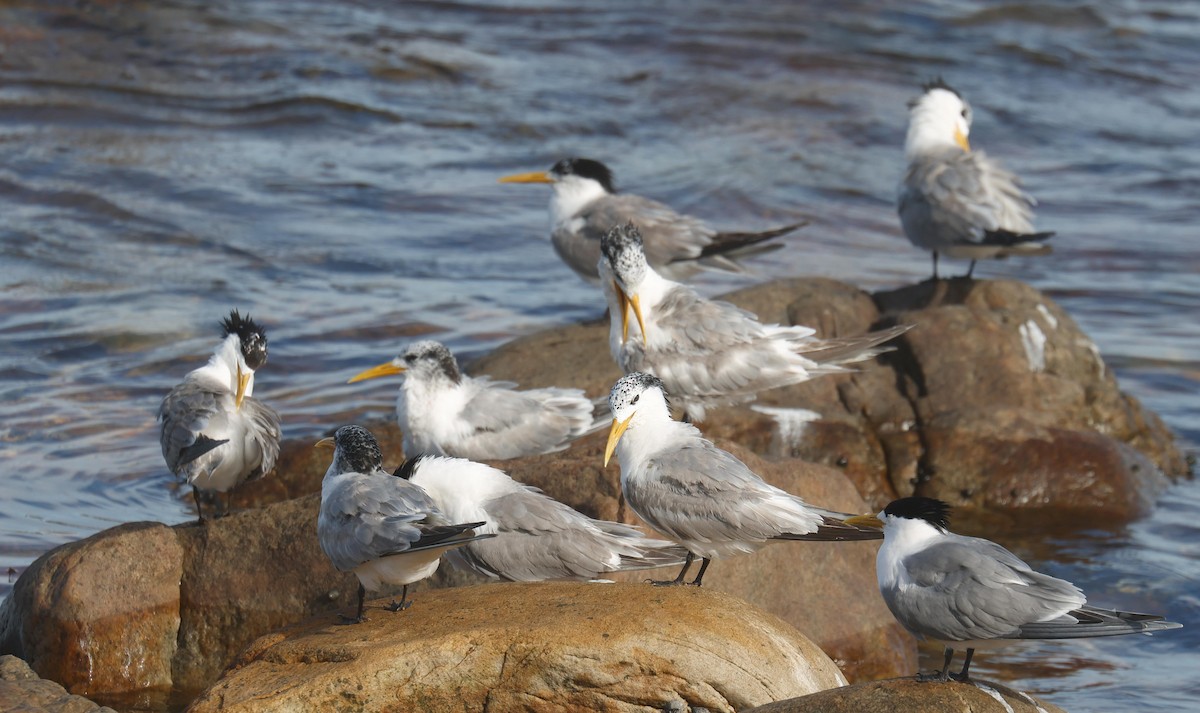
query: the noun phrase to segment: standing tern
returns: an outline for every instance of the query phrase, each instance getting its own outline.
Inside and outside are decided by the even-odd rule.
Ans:
[[[550,183],[554,187],[550,205],[553,246],[562,260],[587,281],[596,282],[601,237],[613,227],[633,220],[644,232],[648,257],[654,268],[673,279],[682,280],[704,267],[738,273],[744,271],[736,259],[779,248],[779,244],[763,245],[765,241],[782,236],[806,225],[805,221],[761,232],[718,232],[699,219],[677,213],[666,205],[640,196],[618,193],[610,169],[601,162],[585,158],[566,158],[558,162],[549,170],[511,175],[498,179],[503,183]]]
[[[910,122],[905,144],[905,154],[908,166],[898,192],[898,210],[905,233],[914,246],[933,252],[933,279],[938,279],[937,267],[939,252],[957,258],[970,258],[971,262],[966,277],[971,277],[977,259],[1003,257],[1012,254],[1036,255],[1050,253],[1051,247],[1043,243],[1053,232],[1034,232],[1032,222],[1035,199],[1022,189],[1016,175],[1002,169],[981,151],[972,151],[968,139],[972,115],[970,107],[958,92],[939,79],[924,86],[924,94],[910,104]]]
[[[623,372],[647,371],[662,379],[673,403],[681,408],[689,420],[703,420],[709,407],[753,400],[759,391],[802,382],[823,374],[847,372],[845,364],[864,361],[890,349],[878,346],[908,330],[906,325],[852,337],[821,339],[808,327],[760,323],[754,315],[725,302],[705,299],[690,287],[663,278],[647,262],[640,230],[631,223],[611,229],[602,239],[602,254],[598,266],[610,314],[610,350]],[[636,326],[630,322],[630,311],[636,319]]]
[[[949,505],[926,497],[908,497],[891,502],[880,514],[849,517],[846,524],[882,528],[885,540],[877,555],[877,576],[881,594],[896,619],[913,634],[945,646],[944,664],[940,673],[919,678],[946,680],[955,648],[967,648],[963,670],[953,678],[966,681],[975,648],[997,648],[1024,639],[1062,639],[1112,636],[1178,628],[1182,625],[1166,621],[1160,616],[1088,607],[1084,594],[1069,582],[1033,571],[1030,566],[1006,549],[988,540],[954,534],[948,530]]]
[[[339,428],[332,437],[317,442],[317,446],[334,446],[332,461],[323,479],[321,503],[317,526],[319,544],[337,570],[354,572],[359,581],[357,615],[346,620],[356,623],[364,620],[363,610],[366,590],[377,591],[385,585],[403,585],[401,600],[390,605],[392,611],[404,610],[412,604],[407,599],[408,585],[431,576],[437,569],[442,553],[495,535],[475,533],[485,522],[452,523],[421,488],[405,480],[393,477],[382,469],[382,454],[373,435],[361,426],[350,425]]]
[[[475,531],[496,534],[495,539],[473,542],[446,555],[459,568],[505,581],[538,581],[550,579],[595,580],[608,573],[679,565],[687,553],[671,542],[648,538],[632,526],[590,518],[542,493],[539,489],[519,483],[500,470],[468,460],[427,455],[409,459],[394,474],[423,488],[451,521],[485,521]]]
[[[158,415],[162,422],[160,438],[162,452],[170,471],[192,485],[199,519],[204,522],[199,490],[226,493],[240,483],[262,477],[273,469],[279,453],[280,429],[279,416],[273,409],[252,397],[255,373],[267,360],[268,350],[265,330],[247,315],[244,319],[235,308],[222,323],[223,338],[206,365],[190,372],[162,401]]]
[[[567,448],[571,441],[604,426],[593,418],[593,402],[579,389],[549,388],[518,391],[514,383],[464,375],[449,349],[440,343],[426,340],[414,343],[393,360],[356,374],[348,383],[395,374],[405,374],[397,399],[398,422],[403,432],[405,455],[409,457],[422,454],[446,455],[474,460],[499,460],[554,452]]]
[[[878,530],[845,524],[845,515],[809,505],[800,498],[763,481],[740,460],[706,440],[693,425],[671,419],[662,380],[650,374],[633,373],[620,378],[611,389],[609,402],[613,418],[604,458],[606,467],[615,449],[619,459],[621,490],[630,508],[655,531],[685,547],[689,555],[675,580],[655,584],[681,584],[696,556],[703,562],[692,584],[698,587],[712,559],[755,551],[775,540],[839,541],[881,539]]]

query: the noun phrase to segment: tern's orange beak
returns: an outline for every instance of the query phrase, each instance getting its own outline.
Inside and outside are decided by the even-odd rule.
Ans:
[[[314,448],[335,448],[335,439],[332,437],[327,437],[321,439],[314,443]]]
[[[235,395],[235,408],[240,409],[246,394],[246,391],[253,373],[243,373],[239,364],[237,371],[237,387]]]
[[[632,413],[628,418],[620,422],[614,417],[606,445],[603,464],[607,466],[611,458],[617,444],[633,418]]]
[[[499,183],[554,183],[554,179],[547,172],[541,171],[536,171],[505,176],[498,179]]]
[[[878,529],[883,529],[883,522],[875,515],[869,514],[850,517],[844,520],[844,524],[860,527],[868,527]]]
[[[349,379],[347,383],[352,383],[364,380],[403,373],[405,368],[394,364],[393,362],[389,362],[367,369],[360,373]]]
[[[971,150],[967,136],[962,131],[959,127],[955,127],[954,138],[955,142],[965,151],[968,152]]]

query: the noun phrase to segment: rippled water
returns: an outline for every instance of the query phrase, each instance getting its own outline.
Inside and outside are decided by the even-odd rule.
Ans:
[[[255,392],[281,410],[286,437],[310,436],[362,415],[389,412],[393,392],[374,383],[345,386],[353,372],[389,357],[414,334],[432,333],[468,357],[519,334],[600,314],[600,296],[559,263],[547,244],[546,187],[496,185],[500,174],[545,168],[565,155],[589,155],[611,163],[621,185],[729,227],[763,227],[803,217],[814,221],[788,249],[757,265],[758,277],[823,274],[873,288],[913,282],[928,275],[928,259],[902,238],[892,205],[909,100],[922,80],[941,73],[967,95],[977,111],[972,143],[1003,159],[1042,201],[1039,226],[1058,231],[1052,258],[983,265],[980,275],[1024,278],[1061,301],[1097,343],[1126,388],[1162,415],[1190,448],[1200,443],[1200,257],[1195,226],[1200,222],[1200,88],[1200,8],[1183,3],[991,4],[983,2],[738,4],[707,0],[645,9],[640,2],[593,8],[547,2],[523,4],[283,0],[127,2],[0,2],[0,501],[0,567],[20,569],[47,548],[129,519],[186,520],[191,512],[168,488],[153,419],[161,395],[211,351],[219,318],[235,305],[270,325],[272,355]],[[978,670],[1016,681],[1070,710],[1194,710],[1198,683],[1200,486],[1188,482],[1169,490],[1155,516],[1125,528],[1045,541],[1010,534],[1005,541],[1088,590],[1097,603],[1168,612],[1191,628],[1143,640],[1034,645],[1022,651],[979,656]],[[745,283],[708,276],[701,288],[716,293]]]

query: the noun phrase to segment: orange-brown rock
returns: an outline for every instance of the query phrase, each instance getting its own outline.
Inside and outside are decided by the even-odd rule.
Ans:
[[[407,611],[392,613],[376,602],[367,608],[368,622],[343,626],[331,615],[264,637],[253,645],[224,677],[192,703],[190,713],[313,710],[468,712],[599,710],[624,712],[704,707],[711,711],[736,711],[771,701],[840,686],[845,681],[828,657],[791,626],[734,598],[705,589],[634,584],[540,583],[488,585],[430,592]]]
[[[1000,684],[981,681],[974,683],[942,682],[921,682],[909,678],[867,682],[758,706],[742,713],[896,713],[900,711],[918,711],[924,713],[1064,713],[1061,708]]]
[[[116,713],[113,709],[99,706],[86,698],[70,694],[57,683],[39,678],[22,659],[9,655],[0,656],[0,713]]]

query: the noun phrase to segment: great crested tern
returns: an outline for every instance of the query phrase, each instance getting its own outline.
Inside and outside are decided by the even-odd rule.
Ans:
[[[356,374],[348,383],[395,374],[405,375],[398,394],[396,410],[406,456],[426,454],[443,455],[478,460],[499,460],[553,452],[566,449],[572,440],[604,426],[593,417],[593,402],[579,389],[553,388],[517,390],[514,383],[464,375],[450,350],[439,342],[426,340],[412,344],[393,360]]]
[[[971,108],[959,93],[939,79],[923,86],[924,93],[910,104],[910,121],[905,144],[905,154],[908,166],[898,192],[898,210],[904,231],[914,246],[933,252],[933,279],[938,279],[938,253],[971,260],[966,277],[971,277],[977,259],[1000,257],[1015,254],[1033,255],[1049,253],[1051,249],[1045,242],[1054,232],[1034,232],[1032,222],[1035,199],[1023,190],[1015,174],[1002,169],[981,151],[971,149],[968,139],[972,117]]]
[[[677,213],[666,205],[643,197],[617,192],[611,170],[601,162],[585,158],[567,158],[559,161],[549,170],[511,175],[498,179],[503,183],[551,183],[553,188],[550,206],[553,246],[560,257],[571,269],[590,282],[596,282],[601,237],[613,227],[633,220],[643,230],[649,262],[661,273],[677,280],[685,279],[703,267],[739,273],[745,271],[735,260],[777,248],[779,244],[763,244],[768,240],[785,235],[808,223],[804,221],[761,232],[719,232],[697,218]]]
[[[640,230],[631,223],[612,228],[602,239],[602,253],[598,266],[610,314],[610,351],[624,373],[640,371],[652,373],[663,381],[674,405],[679,406],[690,420],[703,420],[709,407],[750,401],[762,390],[803,382],[820,375],[850,371],[843,365],[866,360],[890,349],[879,345],[907,331],[908,326],[900,326],[856,336],[822,339],[809,327],[760,323],[754,315],[725,302],[706,299],[688,286],[665,279],[647,263]]]
[[[160,442],[163,455],[170,472],[192,484],[199,520],[204,521],[199,491],[225,493],[238,484],[262,477],[273,469],[279,453],[280,423],[278,413],[253,397],[255,372],[267,362],[268,348],[265,330],[248,315],[243,318],[235,308],[222,323],[222,340],[206,364],[188,374],[162,401],[158,414],[161,421]]]
[[[741,461],[704,438],[694,426],[671,419],[662,380],[646,373],[633,373],[620,378],[612,388],[609,400],[613,418],[604,458],[606,467],[615,450],[620,464],[620,484],[627,505],[654,530],[689,551],[683,567],[674,580],[657,584],[682,584],[695,557],[703,558],[701,566],[692,584],[698,587],[712,559],[753,552],[771,542],[781,540],[838,541],[881,539],[879,531],[844,523],[846,515],[815,507],[798,497],[765,482]]]
[[[401,600],[390,605],[392,611],[404,610],[412,604],[407,598],[407,586],[428,577],[436,572],[442,553],[495,535],[475,533],[485,522],[451,523],[424,490],[408,481],[393,477],[382,469],[382,454],[373,435],[362,426],[351,425],[338,428],[334,437],[320,440],[316,446],[334,446],[332,461],[323,479],[317,531],[320,546],[338,571],[352,571],[359,580],[357,614],[347,621],[362,622],[366,590],[377,591],[384,585],[403,586]]]
[[[1033,571],[1030,566],[1006,549],[988,540],[954,534],[948,530],[949,505],[926,497],[908,497],[893,501],[880,514],[849,517],[846,524],[882,528],[885,540],[877,555],[877,576],[881,594],[896,619],[914,635],[945,646],[944,666],[939,674],[920,678],[946,680],[955,649],[966,648],[966,659],[957,679],[966,681],[974,649],[998,648],[1018,640],[1087,638],[1141,633],[1178,628],[1182,625],[1164,620],[1161,616],[1102,609],[1086,605],[1085,595],[1072,583]]]
[[[452,521],[483,520],[476,532],[496,534],[494,539],[473,542],[446,555],[455,566],[492,578],[510,581],[538,581],[552,579],[596,580],[609,573],[679,565],[687,553],[672,542],[648,538],[632,526],[590,518],[530,486],[519,483],[500,470],[469,460],[426,455],[408,459],[394,474],[421,487]]]

